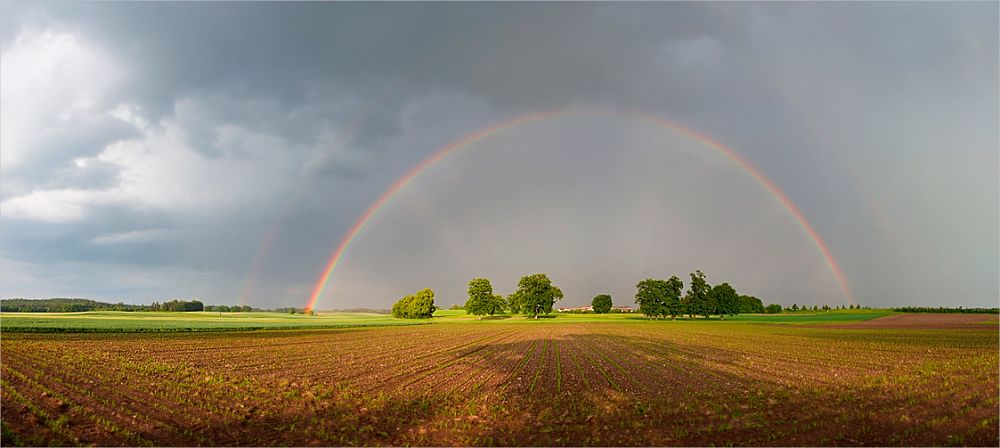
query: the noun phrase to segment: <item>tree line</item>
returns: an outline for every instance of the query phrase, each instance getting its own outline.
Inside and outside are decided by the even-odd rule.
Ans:
[[[689,290],[685,294],[683,281],[676,276],[665,279],[645,279],[636,285],[635,302],[638,306],[638,311],[651,318],[677,317],[685,314],[690,317],[718,315],[722,317],[742,313],[780,313],[783,307],[773,304],[765,307],[759,298],[748,295],[740,295],[728,282],[710,286],[705,274],[698,270],[690,274],[691,281]],[[518,282],[517,289],[506,298],[494,292],[490,280],[485,278],[473,278],[468,285],[468,298],[463,307],[467,314],[483,317],[509,313],[520,314],[534,318],[552,313],[555,302],[564,298],[562,290],[553,284],[545,273],[523,276]],[[433,292],[427,289],[416,294],[431,298],[427,303],[415,309],[416,296],[405,296],[393,306],[393,316],[403,318],[429,318],[434,313]],[[595,313],[609,313],[613,306],[612,296],[608,294],[599,294],[592,300],[592,307]]]
[[[520,314],[537,319],[540,314],[550,314],[553,309],[555,302],[562,299],[564,295],[560,288],[553,284],[544,272],[525,276],[520,279],[516,290],[505,299],[500,295],[493,294],[492,286],[489,280],[484,278],[477,278],[470,281],[468,290],[469,298],[465,305],[466,313],[479,316],[503,314],[509,311],[512,314]]]
[[[726,315],[732,316],[742,313],[764,313],[768,311],[760,299],[749,295],[741,295],[728,283],[723,283],[713,286],[708,283],[707,278],[702,271],[698,270],[690,274],[690,286],[685,294],[683,280],[675,276],[665,279],[657,279],[647,278],[636,285],[635,303],[639,306],[639,312],[652,319],[667,318],[675,319],[679,316],[687,315],[691,318],[702,316],[708,318],[713,315],[719,315],[723,320]]]
[[[205,305],[199,300],[173,300],[162,302],[154,302],[149,305],[139,305],[119,303],[114,304],[79,298],[51,298],[49,299],[6,299],[0,300],[0,311],[5,312],[75,312],[98,311],[205,311]]]
[[[213,312],[251,312],[255,309],[248,305],[235,305],[231,306],[225,305],[204,305],[204,311]]]
[[[892,308],[892,310],[897,312],[916,313],[958,313],[981,314],[996,314],[1000,313],[1000,308],[995,307],[993,308],[968,308],[960,307],[956,308],[936,307],[916,307],[911,306],[907,307]]]
[[[0,311],[5,312],[63,312],[104,311],[113,310],[118,307],[122,311],[131,311],[135,305],[115,304],[105,303],[87,299],[75,298],[52,298],[48,299],[4,299],[0,300]]]
[[[563,299],[563,293],[558,287],[554,286],[545,273],[524,276],[520,279],[517,290],[506,298],[493,293],[491,282],[483,277],[470,280],[468,291],[469,297],[464,307],[466,313],[480,316],[510,313],[531,316],[537,319],[540,314],[551,314],[555,301]],[[399,318],[430,318],[436,309],[433,302],[434,293],[429,289],[424,289],[416,294],[402,298],[393,305],[393,316]]]
[[[142,304],[109,303],[79,298],[51,298],[47,299],[0,299],[0,312],[78,312],[101,311],[121,311],[134,312],[157,311],[174,311],[178,312],[195,311],[228,312],[241,312],[264,311],[247,305],[205,305],[199,300],[182,300],[178,299],[161,302],[154,302],[148,305]]]
[[[804,305],[800,307],[796,304],[792,304],[791,306],[783,309],[784,312],[809,311],[825,311],[849,309],[851,310],[872,309],[870,306],[866,306],[850,304],[849,306],[839,305],[835,307],[832,307],[828,305],[814,305],[811,307]]]
[[[827,305],[799,306],[795,304],[786,308],[779,304],[764,305],[761,299],[751,295],[739,294],[733,286],[726,282],[715,285],[710,285],[705,274],[699,270],[689,274],[690,282],[686,293],[684,283],[677,275],[666,279],[647,278],[636,284],[635,303],[639,312],[652,319],[672,318],[686,315],[690,318],[718,316],[723,320],[727,316],[754,313],[778,314],[785,312],[810,311],[828,311],[836,309],[871,309],[857,305],[831,307]],[[534,318],[552,313],[555,302],[564,298],[563,292],[543,272],[522,277],[519,281],[516,290],[506,298],[494,293],[491,281],[486,278],[473,278],[468,285],[468,298],[464,305],[453,305],[451,309],[463,309],[469,314],[482,317],[506,314],[520,314]],[[426,289],[413,296],[406,296],[393,306],[393,316],[400,318],[430,318],[436,308],[433,303],[433,291]],[[600,314],[612,312],[614,304],[610,294],[598,294],[591,302],[592,312]],[[943,312],[975,312],[968,309]],[[895,309],[899,311],[917,308],[910,307]]]

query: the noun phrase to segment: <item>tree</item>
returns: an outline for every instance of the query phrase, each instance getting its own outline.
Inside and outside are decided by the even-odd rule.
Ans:
[[[770,314],[779,314],[783,311],[781,305],[777,304],[769,304],[764,310],[765,313]]]
[[[492,286],[489,280],[484,278],[476,278],[469,281],[468,292],[469,297],[465,305],[466,314],[481,316],[489,314],[494,314],[494,297]]]
[[[434,294],[432,290],[428,289],[424,289],[416,293],[414,299],[411,303],[410,311],[412,318],[431,318],[437,308],[434,304]]]
[[[521,305],[515,293],[508,296],[506,303],[508,309],[510,310],[511,314],[521,314]]]
[[[537,319],[539,313],[550,314],[555,302],[564,298],[562,290],[553,285],[545,273],[540,273],[522,277],[518,284],[518,288],[509,298],[512,311],[517,310],[526,316],[530,315]]]
[[[436,310],[433,300],[435,295],[431,289],[425,289],[418,292],[414,295],[409,295],[401,299],[394,304],[392,310],[393,317],[400,318],[420,319],[421,318],[430,318]]]
[[[742,295],[739,297],[740,303],[740,313],[765,313],[765,308],[761,300],[753,296],[746,295]]]
[[[409,295],[404,297],[395,303],[392,308],[392,316],[395,318],[409,318],[409,311],[411,307],[411,304],[414,299],[414,295]]]
[[[682,313],[688,314],[689,319],[694,317],[694,307],[692,303],[692,297],[690,291],[682,296],[680,301],[681,305]]]
[[[613,305],[612,298],[609,294],[601,294],[594,297],[592,301],[592,307],[594,312],[600,314],[604,314],[609,313]]]
[[[487,315],[503,314],[505,312],[507,303],[501,295],[492,295],[487,307]]]
[[[794,302],[791,308],[792,311],[797,311],[798,309],[798,308],[797,304],[794,304]]]
[[[639,307],[639,311],[651,319],[660,317],[666,315],[666,303],[668,292],[668,288],[667,281],[663,280],[647,278],[636,285],[637,291],[635,297],[635,302]]]
[[[719,314],[722,319],[727,314],[731,316],[739,313],[740,309],[740,301],[739,296],[733,287],[727,283],[721,283],[711,288],[710,293],[715,310],[715,313]]]
[[[691,280],[689,295],[688,313],[692,315],[704,315],[707,319],[714,308],[710,302],[710,298],[709,294],[710,288],[705,276],[699,269],[690,274]]]
[[[683,290],[683,283],[677,276],[673,276],[666,281],[666,294],[664,315],[669,314],[674,321],[678,315],[682,314],[684,310],[681,300],[681,294]]]

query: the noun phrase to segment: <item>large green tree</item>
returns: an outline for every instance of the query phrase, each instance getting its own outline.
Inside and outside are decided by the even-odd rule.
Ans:
[[[725,315],[737,315],[740,311],[740,300],[739,296],[733,287],[727,283],[722,283],[714,286],[710,290],[711,301],[713,304],[715,313],[720,315],[720,319],[724,319]]]
[[[434,303],[434,292],[429,289],[425,289],[416,293],[415,297],[411,305],[411,313],[414,318],[430,318],[437,309]]]
[[[692,315],[704,315],[707,319],[713,310],[709,295],[710,287],[704,274],[699,269],[690,274],[691,280],[690,289],[688,293],[688,313]]]
[[[673,276],[666,281],[666,295],[664,303],[665,308],[664,313],[666,315],[670,315],[673,320],[675,320],[677,316],[684,312],[684,308],[681,300],[681,296],[683,289],[683,283],[677,276]]]
[[[548,314],[552,312],[555,301],[560,300],[564,297],[561,289],[553,285],[545,273],[540,273],[522,277],[518,284],[518,289],[510,296],[509,301],[512,312],[519,312],[527,316],[531,316],[536,319],[540,313]]]
[[[414,295],[408,295],[393,304],[392,311],[392,316],[396,318],[409,318],[409,311],[411,304],[414,299]]]
[[[511,314],[521,314],[521,305],[518,300],[519,300],[517,296],[513,293],[508,296],[506,301],[506,305]]]
[[[484,278],[476,278],[469,282],[468,292],[469,297],[465,305],[466,312],[477,316],[501,314],[506,306],[505,302],[501,296],[493,294],[492,286],[489,280]]]
[[[689,319],[694,317],[694,307],[692,303],[692,297],[690,291],[682,296],[680,300],[681,306],[681,314],[688,314]]]
[[[637,291],[635,297],[635,302],[639,307],[639,311],[651,319],[667,315],[667,307],[666,303],[668,294],[668,282],[664,280],[647,278],[636,285]]]
[[[601,294],[594,297],[592,301],[592,307],[594,312],[600,314],[604,314],[609,313],[613,305],[612,297],[608,294]]]
[[[491,316],[494,315],[506,313],[507,303],[504,298],[500,295],[494,294],[491,299],[488,303],[487,308],[487,314]]]
[[[414,295],[409,295],[401,299],[394,304],[392,310],[393,317],[400,318],[409,318],[413,319],[430,318],[437,309],[434,303],[434,292],[429,289],[425,289],[418,292]]]

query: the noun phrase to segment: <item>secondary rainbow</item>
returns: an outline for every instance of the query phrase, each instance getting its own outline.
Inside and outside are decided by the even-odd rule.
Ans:
[[[412,168],[399,178],[376,200],[369,206],[348,231],[333,252],[313,289],[305,308],[310,311],[314,308],[329,279],[351,244],[364,228],[385,205],[420,174],[450,155],[473,144],[503,131],[525,124],[555,117],[576,114],[616,114],[637,119],[682,133],[721,153],[746,171],[775,197],[795,219],[809,236],[821,253],[846,299],[852,303],[856,303],[840,268],[831,254],[828,247],[802,213],[784,193],[755,167],[741,156],[719,142],[701,133],[672,122],[657,117],[631,112],[626,113],[577,109],[559,109],[522,115],[484,128],[469,134],[441,148]]]

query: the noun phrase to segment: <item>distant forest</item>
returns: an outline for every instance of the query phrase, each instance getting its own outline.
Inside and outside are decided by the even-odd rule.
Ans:
[[[6,299],[0,300],[0,311],[5,312],[73,312],[96,311],[201,311],[240,312],[258,311],[247,305],[238,306],[214,305],[204,305],[200,300],[173,300],[162,302],[154,302],[149,305],[138,305],[119,303],[114,304],[79,298],[52,298],[50,299]]]
[[[79,298],[51,298],[49,299],[6,299],[0,300],[0,311],[5,312],[72,312],[95,311],[211,311],[212,306],[206,306],[199,300],[172,300],[161,303],[155,302],[149,305],[138,305],[119,303],[114,304]],[[250,306],[234,307],[238,310],[250,311]]]
[[[901,307],[897,308],[892,308],[892,311],[908,313],[959,313],[982,314],[1000,314],[1000,308],[968,308],[960,307],[956,308],[934,307]]]
[[[148,305],[139,305],[120,303],[108,303],[88,299],[76,298],[19,299],[0,299],[0,312],[74,312],[97,311],[127,311],[131,312],[154,311],[179,311],[236,312],[275,312],[289,314],[306,314],[310,312],[302,308],[287,307],[271,309],[254,308],[248,305],[206,305],[198,300],[173,300],[162,302],[154,302]],[[381,309],[355,308],[335,311],[340,312],[355,312],[385,314],[389,314],[389,310]]]

